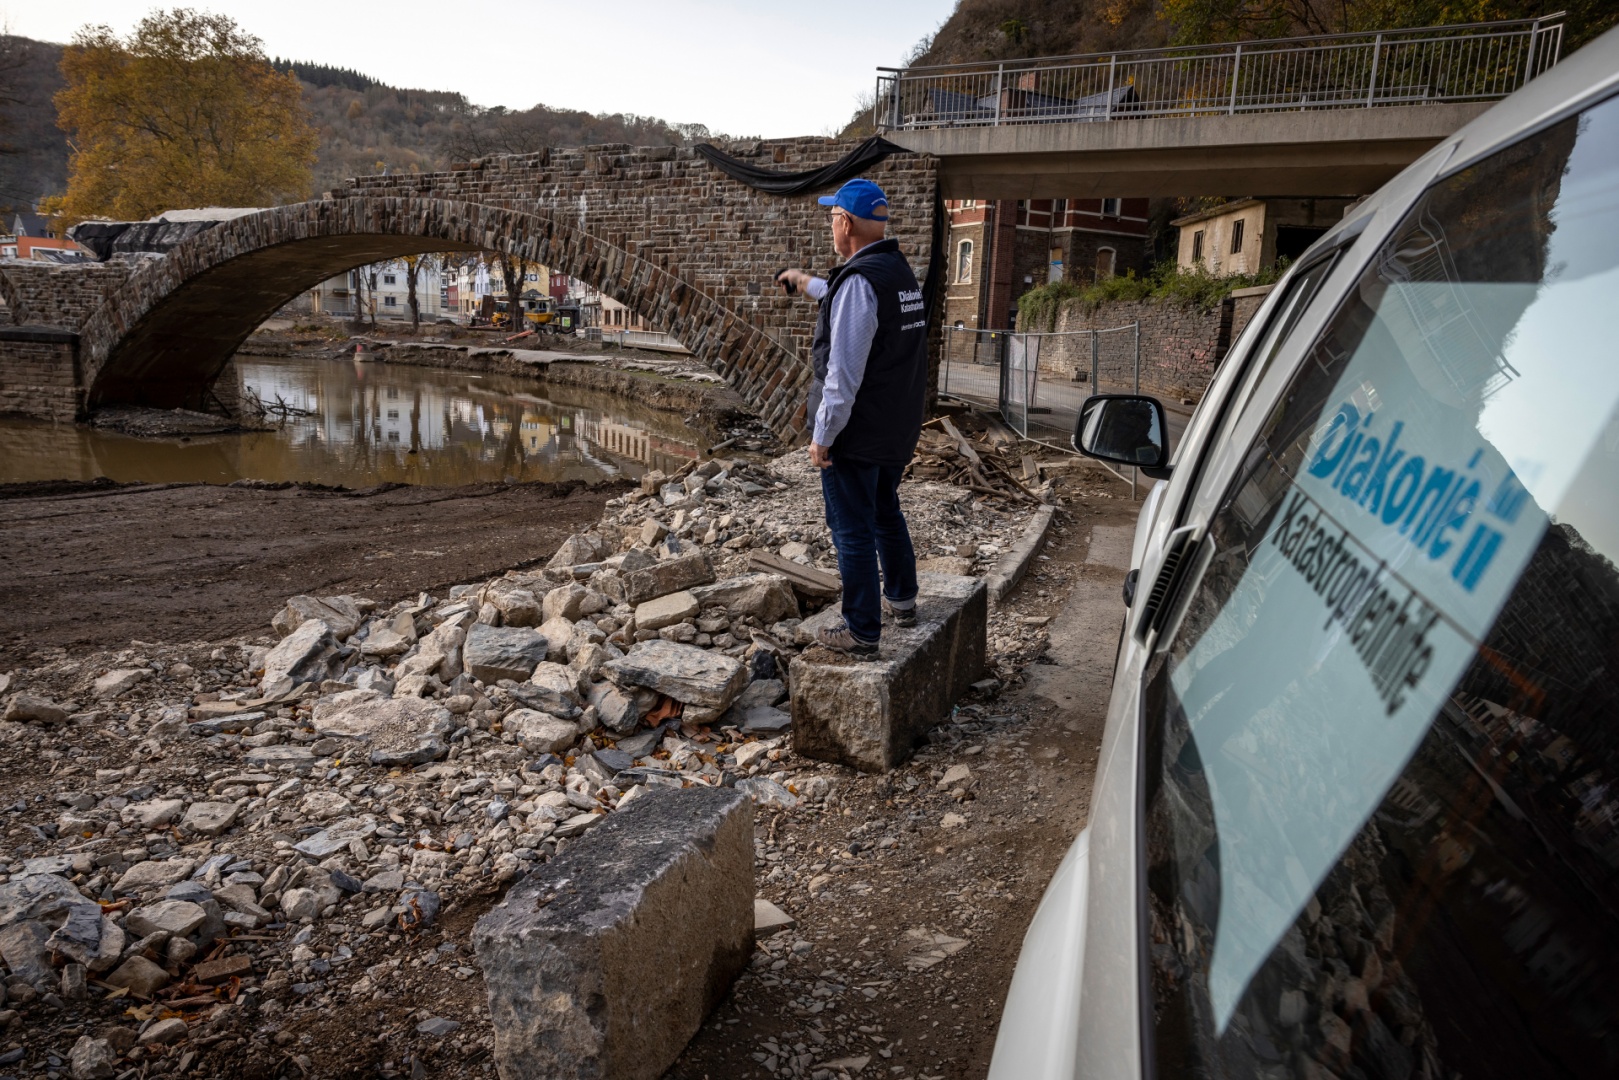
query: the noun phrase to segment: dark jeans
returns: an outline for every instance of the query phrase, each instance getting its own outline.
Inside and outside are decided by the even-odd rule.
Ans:
[[[918,591],[915,556],[897,493],[904,466],[880,466],[834,459],[832,466],[821,471],[826,516],[836,547],[843,586],[842,613],[853,636],[868,642],[880,639],[879,562],[881,568],[882,592],[890,601],[902,603],[914,599]]]

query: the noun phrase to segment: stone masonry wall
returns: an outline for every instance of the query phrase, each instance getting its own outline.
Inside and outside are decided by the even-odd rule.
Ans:
[[[131,266],[122,260],[104,263],[55,264],[22,260],[0,260],[0,298],[4,299],[12,325],[36,325],[78,330],[103,300],[109,288],[116,287],[128,278]]]
[[[795,266],[823,274],[839,260],[832,251],[828,211],[808,195],[785,197],[764,194],[724,175],[690,148],[638,148],[614,144],[487,159],[440,173],[364,177],[348,181],[338,196],[443,198],[555,214],[584,233],[646,261],[702,292],[793,354],[794,369],[769,382],[767,396],[783,388],[802,399],[815,306],[802,297],[787,297],[773,279],[781,268]],[[937,171],[933,158],[898,153],[865,173],[885,189],[891,208],[890,236],[897,238],[921,281],[931,254]],[[731,144],[729,153],[757,165],[787,173],[830,165],[848,151],[850,143],[819,137]],[[658,325],[656,299],[632,294],[609,275],[592,283]],[[592,281],[588,268],[560,266],[559,271]]]
[[[0,414],[24,415],[64,422],[72,422],[81,410],[83,392],[79,386],[76,346],[70,335],[60,335],[61,340],[19,340],[0,334]]]
[[[354,265],[423,250],[508,250],[590,283],[678,339],[728,380],[779,432],[800,434],[815,306],[802,296],[787,297],[773,277],[789,265],[823,273],[834,264],[828,213],[811,195],[782,197],[764,194],[726,176],[689,148],[607,145],[481,160],[440,173],[358,178],[321,200],[276,208],[222,222],[133,267],[68,268],[72,274],[0,273],[0,289],[18,324],[29,321],[80,330],[79,363],[89,404],[128,400],[165,407],[196,407],[234,349],[258,323],[307,285]],[[898,153],[867,172],[890,196],[891,228],[921,280],[930,257],[938,172],[933,158]],[[730,154],[788,174],[831,164],[852,144],[822,138],[731,144]]]

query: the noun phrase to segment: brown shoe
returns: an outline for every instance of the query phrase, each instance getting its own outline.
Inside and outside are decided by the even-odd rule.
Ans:
[[[826,648],[846,654],[858,659],[873,659],[878,655],[879,647],[877,642],[865,642],[857,638],[849,629],[846,623],[840,622],[832,626],[821,628],[817,635],[817,643]]]
[[[895,608],[885,596],[882,600],[882,612],[888,616],[894,625],[904,628],[914,627],[916,623],[916,606],[914,602],[907,608]]]

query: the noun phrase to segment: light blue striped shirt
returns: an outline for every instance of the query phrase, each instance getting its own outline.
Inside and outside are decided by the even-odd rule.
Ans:
[[[849,421],[856,395],[863,380],[878,322],[878,301],[870,284],[862,275],[854,274],[845,281],[834,298],[830,315],[831,346],[821,404],[814,421],[813,441],[822,446],[830,446]],[[824,279],[812,278],[805,291],[813,299],[819,301],[826,295],[828,284]]]

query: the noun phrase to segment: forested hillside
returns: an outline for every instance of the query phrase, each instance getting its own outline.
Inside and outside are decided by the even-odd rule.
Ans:
[[[548,146],[627,142],[643,145],[668,145],[711,136],[703,125],[676,125],[654,118],[618,114],[602,115],[537,106],[526,110],[479,107],[455,92],[394,88],[352,70],[279,59],[273,62],[277,70],[296,70],[303,85],[303,100],[320,135],[313,194],[337,188],[345,177],[382,171],[433,171],[452,162],[495,153],[526,153]],[[0,209],[27,208],[44,196],[61,192],[67,184],[69,147],[63,132],[56,126],[57,111],[52,99],[65,85],[59,69],[63,46],[14,36],[0,38]]]
[[[29,208],[42,196],[66,189],[68,146],[56,123],[57,114],[52,98],[65,84],[59,68],[62,46],[8,35],[0,38],[0,209]],[[11,227],[8,219],[3,228]]]

